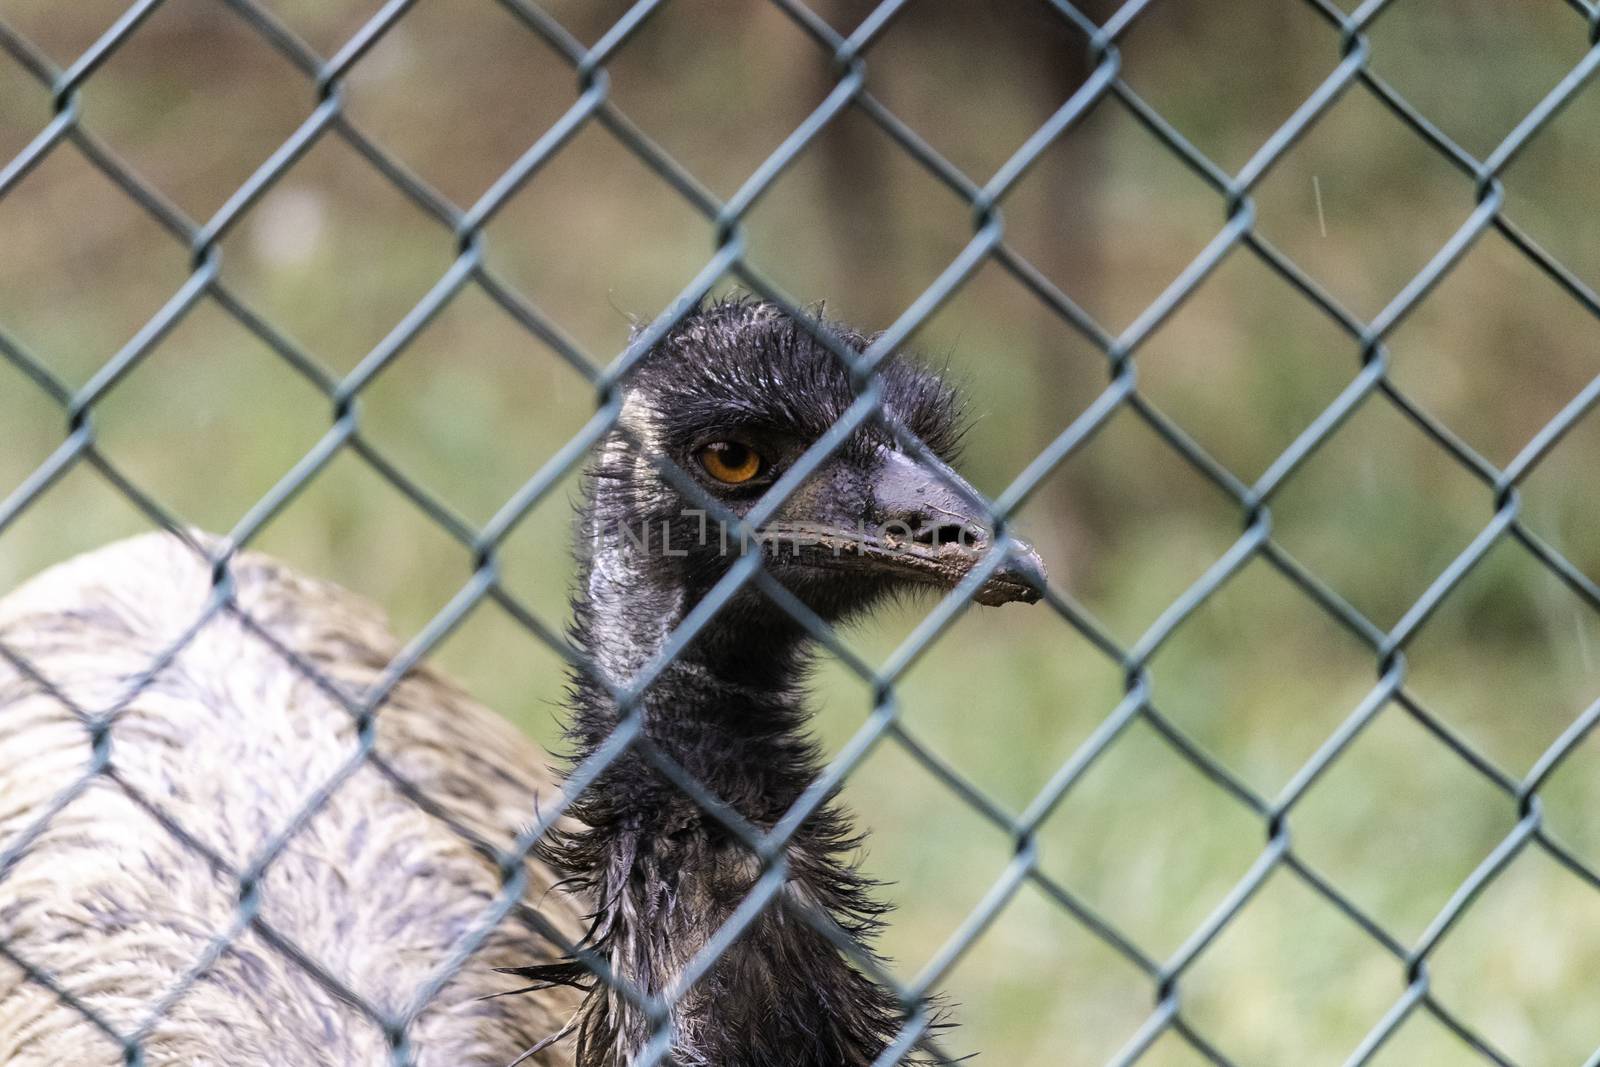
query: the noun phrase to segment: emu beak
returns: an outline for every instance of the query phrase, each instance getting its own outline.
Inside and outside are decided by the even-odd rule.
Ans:
[[[817,567],[877,575],[909,582],[954,588],[994,551],[993,538],[976,490],[946,464],[933,469],[900,452],[889,452],[869,481],[871,504],[866,521],[855,519],[855,529],[840,520],[819,525],[787,523],[768,525],[761,536],[780,559],[791,548],[794,560]],[[972,598],[982,605],[996,606],[1012,602],[1035,603],[1041,598],[1048,579],[1042,560],[1031,546],[1012,536],[1007,558],[989,574]]]
[[[888,452],[873,481],[874,517],[885,542],[902,548],[896,557],[905,578],[954,587],[992,551],[992,535],[975,489],[949,466],[940,463],[935,469],[899,451]],[[973,595],[976,602],[993,607],[1012,602],[1037,603],[1048,579],[1042,561],[1032,546],[1014,538],[1010,553]]]
[[[980,605],[997,606],[1012,602],[1031,604],[1039,602],[1049,581],[1041,557],[1029,543],[1013,537],[1014,545],[1006,560],[996,569],[978,590],[974,598]]]

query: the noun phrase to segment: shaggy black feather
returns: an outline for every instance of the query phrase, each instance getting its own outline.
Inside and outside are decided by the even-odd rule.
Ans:
[[[624,686],[739,555],[705,533],[682,494],[641,454],[640,442],[702,478],[694,453],[711,440],[737,439],[760,452],[768,465],[754,487],[705,486],[741,514],[782,469],[838,419],[857,396],[846,369],[800,326],[770,304],[736,299],[704,305],[663,339],[626,384],[622,426],[599,450],[586,479],[580,573],[570,636],[614,686]],[[863,945],[871,944],[886,909],[853,863],[861,841],[831,800],[800,828],[787,851],[788,887],[693,988],[682,992],[673,1013],[673,1061],[686,1067],[866,1067],[897,1037],[905,1019],[897,998],[861,974],[824,936],[798,918],[797,907],[821,908]],[[649,994],[674,993],[681,969],[731,915],[762,873],[758,860],[639,755],[630,751],[610,767],[569,809],[580,829],[548,839],[543,857],[596,903],[588,948],[619,976]],[[810,652],[804,632],[749,585],[649,688],[642,703],[644,734],[749,822],[764,829],[777,822],[819,774],[821,754],[808,732],[804,687]],[[871,479],[894,442],[886,430],[873,425],[858,432],[782,509],[775,522],[877,522]],[[885,408],[945,460],[954,461],[962,430],[957,396],[940,378],[912,361],[893,358],[880,374]],[[578,1067],[622,1067],[651,1039],[650,1020],[602,983],[594,982],[574,1027]],[[862,612],[901,586],[895,576],[783,565],[778,559],[772,572],[823,617],[835,621]],[[570,687],[574,764],[603,744],[619,719],[605,685],[578,671]],[[593,975],[571,960],[516,971],[534,983],[591,984]],[[832,322],[830,328],[859,352],[871,339]]]

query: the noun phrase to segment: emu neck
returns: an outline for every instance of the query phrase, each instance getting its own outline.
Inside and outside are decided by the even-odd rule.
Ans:
[[[643,693],[639,708],[644,734],[652,743],[749,820],[763,826],[781,816],[816,772],[814,749],[804,736],[805,712],[800,691],[806,653],[798,627],[765,610],[758,617],[716,618],[666,665]],[[694,605],[692,597],[653,571],[635,544],[607,545],[584,576],[584,596],[577,605],[574,636],[613,689],[626,689],[659,660],[670,639]],[[620,720],[617,707],[603,688],[584,679],[577,688],[577,741],[586,754],[604,742]],[[627,784],[633,825],[645,828],[659,821],[663,796],[678,796],[678,790],[655,773],[640,772]]]
[[[673,1060],[686,1066],[832,1067],[871,1063],[899,1026],[893,1001],[846,964],[834,946],[792,912],[795,905],[819,908],[859,939],[873,935],[882,910],[848,860],[857,843],[840,813],[827,804],[806,821],[786,848],[788,884],[692,988],[680,981],[685,967],[734,913],[762,876],[761,861],[698,804],[668,780],[634,748],[604,771],[570,809],[581,829],[556,842],[550,861],[591,893],[597,909],[590,947],[621,978],[647,993],[673,998]],[[640,709],[644,737],[758,830],[767,830],[788,811],[818,773],[819,755],[807,735],[799,686],[805,652],[795,627],[742,607],[736,620],[715,620],[643,693]],[[574,636],[613,686],[623,686],[658,655],[693,603],[655,581],[641,561],[613,552],[594,559],[575,605]],[[578,1067],[622,1067],[652,1039],[651,1022],[626,999],[599,983],[577,1020]],[[603,744],[621,719],[606,688],[580,676],[575,682],[572,730],[580,761]]]

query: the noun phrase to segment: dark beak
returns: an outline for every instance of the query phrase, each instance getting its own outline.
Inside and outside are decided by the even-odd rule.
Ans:
[[[844,522],[768,524],[760,534],[775,558],[788,559],[823,568],[872,573],[902,581],[953,588],[997,550],[977,492],[948,465],[930,466],[899,452],[888,452],[870,481],[871,504],[852,529]],[[1018,601],[1031,604],[1039,600],[1048,581],[1044,566],[1033,547],[1013,537],[1005,560],[993,570],[973,596],[978,603],[993,606]]]

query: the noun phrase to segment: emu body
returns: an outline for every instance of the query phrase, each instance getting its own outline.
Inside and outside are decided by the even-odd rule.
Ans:
[[[115,1034],[138,1038],[150,1064],[352,1065],[414,1060],[426,1067],[495,1067],[513,1062],[631,1067],[653,1046],[680,1067],[868,1067],[899,1039],[906,1012],[807,918],[821,917],[868,945],[885,909],[852,862],[858,841],[843,810],[824,796],[782,845],[783,888],[691,983],[684,972],[738,911],[763,875],[764,863],[635,746],[620,753],[579,796],[524,870],[524,900],[477,945],[467,944],[502,887],[498,857],[557,789],[542,753],[425,667],[405,677],[374,718],[379,765],[363,765],[325,794],[362,744],[357,720],[285,655],[287,651],[355,698],[378,680],[398,650],[375,613],[347,594],[249,554],[232,563],[234,603],[213,615],[143,689],[129,687],[202,617],[213,589],[209,564],[170,535],[120,544],[49,572],[0,604],[0,642],[32,666],[0,661],[0,867],[0,931],[0,1062],[18,1067],[119,1061],[122,1049],[40,983],[23,981],[22,960],[72,993]],[[707,533],[706,495],[776,544],[765,569],[822,622],[843,622],[908,589],[955,587],[996,547],[971,488],[953,470],[960,433],[956,394],[926,368],[891,357],[874,378],[879,417],[845,437],[782,502],[761,514],[759,502],[857,402],[858,385],[829,350],[772,305],[733,299],[688,314],[623,382],[621,416],[588,468],[571,638],[584,667],[572,673],[569,730],[575,764],[600,750],[628,714],[644,739],[759,832],[774,829],[820,777],[821,758],[805,727],[809,631],[752,584],[724,596],[714,617],[626,708],[618,700],[734,565],[739,542]],[[1045,577],[1033,551],[1014,541],[972,592],[982,604],[1037,600]],[[663,1020],[556,947],[578,945],[634,992],[669,1005]],[[408,1048],[347,1002],[359,997],[383,1020],[411,1019]],[[237,879],[291,826],[294,833],[241,895]],[[115,712],[109,731],[86,730],[83,713]],[[297,952],[328,970],[320,984],[289,957]],[[428,815],[396,781],[409,782],[438,809]],[[857,351],[870,339],[829,323]],[[498,968],[532,980],[517,996],[511,985]],[[300,827],[295,816],[313,798],[318,810]],[[93,769],[81,791],[54,800]]]
[[[260,916],[152,1023],[151,1013],[202,960],[214,937],[234,931],[242,908],[234,876],[217,872],[158,822],[158,811],[239,873],[358,750],[357,726],[347,709],[288,662],[281,645],[353,695],[374,682],[399,649],[375,609],[338,588],[305,579],[263,557],[245,554],[233,564],[238,605],[262,630],[257,634],[229,612],[217,613],[149,686],[127,701],[131,682],[203,615],[211,592],[211,569],[174,535],[152,534],[106,548],[48,571],[0,602],[0,643],[24,659],[76,706],[94,714],[123,705],[109,732],[108,768],[56,810],[51,802],[86,772],[94,755],[89,733],[71,710],[0,657],[0,854],[36,837],[0,881],[0,947],[56,980],[121,1036],[140,1035],[145,1064],[191,1067],[363,1067],[391,1062],[389,1042],[375,1023],[320,985],[267,941],[276,934],[384,1015],[397,1017],[450,962],[500,890],[499,871],[444,823],[424,813],[375,767],[364,767],[344,781],[268,866],[255,894]],[[377,753],[459,825],[502,849],[553,795],[543,751],[425,667],[401,682],[376,718]],[[430,1067],[504,1067],[524,1049],[562,1029],[577,1000],[567,989],[531,997],[479,998],[508,988],[494,969],[555,951],[521,909],[500,923],[419,1016],[409,1037],[416,1063]],[[94,1067],[124,1062],[119,1046],[0,952],[0,1062],[10,1067]],[[530,863],[526,899],[573,939],[580,933],[576,900],[550,889],[550,874]],[[566,1065],[571,1053],[555,1046],[531,1062]]]

